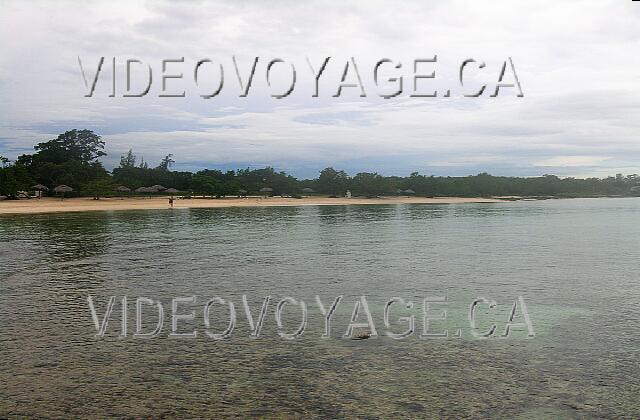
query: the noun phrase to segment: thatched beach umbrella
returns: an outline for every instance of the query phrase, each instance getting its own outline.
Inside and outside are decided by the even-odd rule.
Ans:
[[[149,187],[140,187],[135,190],[136,193],[142,193],[157,192]]]
[[[59,185],[54,188],[54,192],[59,193],[72,192],[73,190],[72,188],[66,185],[62,184],[63,185]]]
[[[38,192],[38,194],[37,195],[39,200],[42,196],[42,192],[44,191],[48,191],[49,189],[49,188],[41,184],[37,184],[31,187]]]
[[[150,187],[149,188],[150,190],[154,190],[150,192],[157,192],[166,190],[166,188],[164,186],[157,184]]]
[[[248,191],[243,189],[239,189],[241,190],[238,190],[238,196],[241,197],[246,197]]]
[[[163,191],[168,194],[171,194],[171,200],[173,200],[173,194],[176,194],[180,192],[174,188],[167,188],[167,189]],[[170,206],[173,207],[173,202],[171,201],[168,202],[172,205]]]
[[[408,195],[412,195],[415,194],[415,191],[411,189],[408,189],[403,192]]]
[[[62,184],[63,185],[59,185],[54,188],[54,192],[62,194],[62,201],[64,198],[64,194],[67,192],[72,192],[73,190],[72,188],[66,185]]]
[[[174,188],[169,188],[164,191],[165,193],[169,193],[173,199],[173,195],[179,193],[180,191]]]
[[[122,193],[130,193],[131,191],[131,189],[125,186],[119,186],[118,185],[117,190],[122,199]]]
[[[316,192],[311,188],[304,188],[303,187],[302,192],[306,194],[310,194]]]

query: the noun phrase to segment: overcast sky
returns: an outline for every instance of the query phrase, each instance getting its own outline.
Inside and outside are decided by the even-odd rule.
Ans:
[[[112,168],[129,148],[153,165],[169,152],[174,154],[178,169],[258,167],[267,165],[305,177],[313,177],[328,165],[353,173],[367,171],[403,175],[416,171],[427,174],[464,175],[485,171],[501,175],[603,176],[618,173],[640,173],[640,2],[624,0],[556,1],[358,1],[322,2],[318,1],[96,2],[34,2],[0,1],[0,154],[12,158],[32,151],[32,146],[71,128],[91,128],[106,140],[105,167]],[[125,88],[125,62],[130,57],[149,63],[154,76],[150,91],[144,98],[122,98]],[[212,66],[202,73],[200,88],[192,81],[196,61],[207,58],[224,66],[224,84],[219,96],[205,100],[198,95],[218,83]],[[507,57],[511,57],[525,97],[516,97],[517,89],[503,88],[497,98],[489,97]],[[436,98],[411,97],[413,60],[436,56],[438,61],[419,68],[424,73],[436,72],[435,80],[420,79],[420,91],[439,90]],[[186,91],[186,98],[160,98],[162,59],[185,58],[168,69],[185,74],[183,79],[169,81],[172,90]],[[341,98],[334,98],[345,63],[353,55],[368,97],[361,97],[359,88],[344,88]],[[469,57],[486,63],[485,68],[467,67],[465,90],[487,84],[487,90],[481,98],[465,98],[457,80],[459,65]],[[288,65],[274,65],[271,88],[266,84],[266,65],[274,57],[295,65],[297,84],[289,97],[275,100],[270,94],[285,91],[290,72]],[[243,97],[232,59],[235,54],[244,81],[255,56],[260,56],[250,93]],[[88,98],[77,57],[81,58],[90,84],[100,56],[107,57],[93,96]],[[326,55],[332,57],[319,83],[319,97],[312,97],[314,81],[306,56],[317,69]],[[403,76],[404,94],[387,100],[377,95],[394,86],[384,80],[391,76]],[[374,64],[387,57],[402,68],[383,67],[380,89],[373,81]],[[116,97],[111,97],[111,58],[116,57]],[[133,90],[141,88],[142,67],[134,66]],[[514,81],[508,64],[505,81]],[[442,97],[448,88],[452,97]]]

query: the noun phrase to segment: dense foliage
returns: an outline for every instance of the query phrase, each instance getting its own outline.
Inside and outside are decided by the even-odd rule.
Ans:
[[[486,173],[461,177],[447,177],[422,175],[416,172],[407,177],[385,176],[375,173],[359,173],[352,177],[344,171],[327,168],[321,171],[317,180],[299,180],[292,176],[269,167],[261,169],[240,169],[236,171],[202,170],[194,173],[190,172],[172,171],[173,155],[168,155],[155,167],[151,167],[131,151],[121,157],[120,165],[109,174],[98,159],[106,155],[102,138],[89,130],[71,130],[60,135],[56,138],[36,145],[34,154],[22,155],[13,163],[0,155],[0,195],[16,196],[19,191],[31,191],[36,183],[50,188],[50,194],[55,186],[64,184],[74,188],[74,194],[97,197],[116,194],[118,185],[133,189],[158,185],[196,195],[217,196],[254,194],[293,195],[316,193],[334,196],[342,196],[349,190],[354,196],[405,195],[412,194],[424,196],[549,196],[566,197],[612,195],[640,195],[640,177],[636,175],[580,179],[559,177],[552,175],[537,177],[507,177],[493,176]]]

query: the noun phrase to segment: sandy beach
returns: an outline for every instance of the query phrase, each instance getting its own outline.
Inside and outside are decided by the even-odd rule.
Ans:
[[[392,204],[447,204],[470,203],[494,203],[504,201],[499,199],[484,198],[442,197],[433,198],[415,197],[385,197],[368,199],[364,198],[350,198],[305,197],[300,199],[275,197],[264,198],[260,197],[247,197],[247,198],[195,199],[174,199],[174,208],[212,208],[235,207],[274,206],[333,205],[369,205]],[[154,209],[169,209],[168,197],[154,197],[152,198],[104,198],[97,200],[90,198],[73,198],[61,200],[60,198],[49,198],[13,201],[13,200],[0,201],[0,214],[20,214],[97,211],[141,210]]]

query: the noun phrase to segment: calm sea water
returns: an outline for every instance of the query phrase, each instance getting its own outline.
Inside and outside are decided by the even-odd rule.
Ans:
[[[219,417],[223,416],[416,418],[441,417],[562,418],[640,417],[640,199],[578,199],[491,204],[285,207],[79,213],[0,217],[0,417],[65,417]],[[479,296],[497,302],[494,310],[480,304],[479,327],[484,330],[494,322],[502,334],[513,303],[520,295],[525,300],[536,337],[519,328],[506,338],[475,339],[467,321],[470,303]],[[216,295],[235,303],[238,324],[229,339],[218,341],[207,338],[202,317],[204,303]],[[286,295],[307,303],[309,324],[301,338],[291,341],[280,338],[274,315],[277,302]],[[413,302],[417,333],[401,341],[386,337],[383,315],[385,301],[396,296]],[[163,302],[165,323],[159,337],[148,340],[132,337],[135,327],[135,298],[142,296]],[[380,337],[359,341],[343,338],[355,301],[364,294]],[[121,307],[118,299],[104,338],[98,340],[86,296],[91,295],[101,318],[110,296],[128,296],[128,336],[120,339]],[[447,308],[447,320],[430,322],[429,331],[449,330],[449,339],[420,339],[424,297],[447,296],[447,305],[431,305],[432,317]],[[197,339],[171,339],[171,298],[196,295],[196,305],[181,304],[180,313],[196,312],[194,321],[180,321],[180,331],[198,330]],[[240,296],[245,295],[256,318],[265,295],[272,296],[260,338],[252,340]],[[344,296],[332,321],[331,338],[323,339],[324,323],[314,299],[318,294],[327,307],[338,294]],[[283,316],[284,328],[293,332],[300,322],[300,307],[287,305]],[[212,312],[212,330],[226,329],[229,313],[218,305]],[[398,332],[407,328],[397,318],[411,313],[398,305],[391,306],[391,330]],[[154,330],[153,307],[144,307],[144,331]]]

